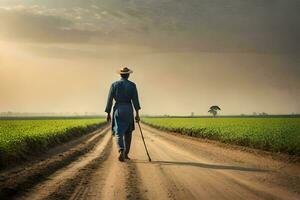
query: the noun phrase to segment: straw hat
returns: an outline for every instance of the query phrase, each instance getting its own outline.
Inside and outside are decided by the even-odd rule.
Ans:
[[[116,72],[119,74],[129,74],[133,73],[133,71],[126,67],[120,69]]]

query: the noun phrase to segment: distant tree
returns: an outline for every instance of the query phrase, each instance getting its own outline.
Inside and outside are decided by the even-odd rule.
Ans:
[[[268,113],[264,112],[258,114],[261,116],[268,116]]]
[[[215,105],[216,106],[211,106],[208,112],[212,114],[214,117],[217,116],[219,110],[220,111],[221,110],[220,107]]]
[[[257,113],[255,112],[252,113],[254,114],[252,115],[257,116]]]
[[[191,112],[191,117],[195,116],[194,115],[194,112]]]

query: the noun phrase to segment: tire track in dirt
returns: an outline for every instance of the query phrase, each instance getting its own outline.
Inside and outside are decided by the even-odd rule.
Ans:
[[[0,185],[0,199],[11,199],[21,195],[26,191],[33,187],[40,182],[45,181],[47,177],[54,173],[61,168],[69,164],[74,161],[79,157],[85,154],[94,148],[94,146],[104,137],[104,133],[108,131],[108,127],[106,125],[100,129],[94,132],[75,139],[62,145],[53,148],[48,151],[40,157],[36,157],[32,162],[28,163],[23,163],[25,164],[8,170],[5,170],[0,173],[1,180]]]
[[[142,194],[142,192],[139,186],[142,184],[142,180],[140,179],[140,175],[137,169],[137,167],[135,163],[130,161],[127,161],[127,167],[128,173],[126,181],[126,190],[127,194],[126,198],[132,200],[141,200],[145,199]]]
[[[133,155],[135,159],[132,161],[136,166],[137,173],[139,174],[139,178],[141,182],[138,186],[140,191],[143,191],[144,199],[153,199],[172,200],[191,199],[195,198],[191,194],[180,182],[175,179],[174,175],[169,175],[162,166],[157,163],[158,157],[152,157],[152,162],[148,162],[146,154],[143,145],[142,140],[138,133],[135,133],[134,142],[135,143],[133,151]],[[148,135],[146,131],[145,137],[147,144],[148,148],[150,151],[150,155],[159,155],[163,158],[166,156],[170,156],[165,152],[161,150],[161,146],[154,143],[152,139]]]
[[[117,159],[118,153],[114,140],[111,146],[111,150],[107,160],[97,167],[91,175],[89,181],[85,187],[85,192],[80,195],[76,196],[72,196],[71,199],[81,200],[85,199],[89,200],[110,199],[108,200],[115,199],[125,199],[126,197],[125,187],[126,177],[128,172],[126,167],[126,163],[120,163]]]
[[[138,174],[137,176],[135,164],[129,161],[121,163],[117,159],[118,155],[118,151],[114,140],[112,145],[111,150],[106,160],[95,168],[94,172],[90,174],[88,181],[81,189],[77,188],[76,191],[80,190],[80,193],[72,195],[70,199],[75,200],[81,200],[85,199],[92,200],[97,200],[101,199],[108,200],[114,200],[127,199],[132,200],[143,199],[138,187],[139,183]]]
[[[76,176],[80,174],[80,170],[85,170],[88,165],[94,165],[90,163],[96,162],[97,158],[101,159],[101,152],[105,152],[106,147],[110,143],[111,139],[111,135],[106,131],[104,137],[97,144],[94,149],[82,156],[77,160],[71,163],[65,167],[58,170],[55,173],[48,177],[48,180],[42,182],[35,187],[31,189],[28,193],[19,198],[23,200],[48,199],[46,198],[52,199],[52,197],[56,197],[55,195],[59,196],[61,189],[59,188],[61,185],[62,189],[68,183],[72,189],[72,184],[76,184],[76,182],[72,181]]]
[[[93,174],[96,169],[99,168],[100,165],[107,160],[109,155],[110,155],[112,148],[112,140],[110,139],[105,147],[105,149],[100,153],[99,157],[94,160],[86,166],[84,168],[80,169],[78,173],[74,178],[70,179],[68,179],[65,183],[58,187],[58,189],[53,193],[46,198],[47,200],[68,199],[79,199],[87,195],[88,189],[89,180]]]

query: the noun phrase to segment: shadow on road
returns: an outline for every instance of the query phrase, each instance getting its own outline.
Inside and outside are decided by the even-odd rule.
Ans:
[[[153,161],[151,162],[134,160],[134,161],[131,162],[140,163],[156,164],[163,165],[171,165],[188,166],[204,168],[219,170],[234,170],[239,171],[256,172],[269,172],[269,170],[260,169],[237,166],[222,165],[212,164],[199,163],[191,162],[187,162],[169,161]]]

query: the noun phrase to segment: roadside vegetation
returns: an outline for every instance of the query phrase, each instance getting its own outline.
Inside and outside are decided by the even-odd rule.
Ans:
[[[143,118],[143,122],[153,127],[163,130],[180,133],[186,135],[220,141],[226,143],[234,144],[276,152],[282,152],[294,155],[300,155],[300,118]]]
[[[0,167],[10,162],[14,163],[24,159],[28,155],[37,154],[51,147],[56,145],[67,141],[75,137],[77,137],[93,131],[95,130],[105,123],[105,119],[61,119],[59,120],[0,120]]]

